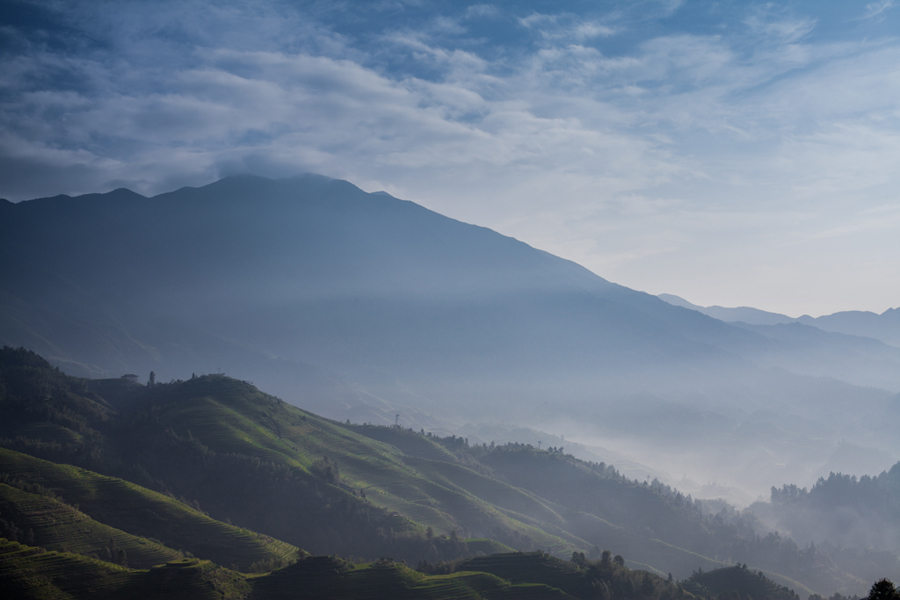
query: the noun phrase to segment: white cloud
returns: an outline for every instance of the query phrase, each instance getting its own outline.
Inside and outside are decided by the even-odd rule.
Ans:
[[[816,19],[805,17],[793,17],[787,14],[786,9],[776,9],[772,4],[767,4],[753,11],[744,21],[750,30],[756,35],[777,43],[784,44],[794,43],[809,35],[816,26]]]
[[[410,26],[403,21],[362,36],[345,27],[340,34],[313,18],[273,5],[170,5],[104,14],[87,3],[80,24],[95,18],[106,45],[73,54],[45,48],[0,58],[0,166],[5,195],[15,199],[48,193],[90,191],[126,184],[148,194],[179,185],[205,183],[221,174],[248,170],[270,176],[311,169],[412,199],[455,217],[492,227],[585,264],[610,279],[657,292],[668,291],[710,304],[727,304],[729,299],[691,294],[680,281],[712,294],[704,276],[731,290],[757,293],[740,279],[748,272],[773,273],[792,258],[773,252],[775,246],[802,259],[825,239],[857,240],[881,222],[881,231],[895,227],[896,219],[860,216],[895,199],[900,183],[895,167],[900,157],[900,48],[893,40],[828,42],[815,39],[817,18],[768,8],[732,17],[733,28],[702,31],[662,29],[652,37],[636,35],[623,18],[529,13],[516,22],[492,5],[481,5]],[[486,48],[484,40],[463,40],[472,19],[502,19],[522,35],[534,34],[526,46]],[[825,251],[835,265],[862,259],[862,253]]]
[[[464,16],[469,19],[480,18],[497,18],[503,13],[497,5],[485,4],[478,4],[467,7]]]
[[[865,6],[865,11],[861,18],[862,19],[870,19],[882,16],[884,12],[892,8],[896,5],[894,0],[878,0],[880,1],[870,3]]]
[[[565,13],[556,15],[543,14],[535,12],[528,16],[519,18],[518,22],[525,28],[538,32],[544,39],[553,41],[566,40],[581,43],[596,38],[614,35],[617,31],[612,27],[594,20],[586,20],[574,15]]]

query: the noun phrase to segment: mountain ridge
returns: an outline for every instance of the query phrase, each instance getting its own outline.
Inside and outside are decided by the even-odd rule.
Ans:
[[[610,282],[580,266],[482,227],[465,224],[388,194],[367,194],[349,182],[308,175],[280,181],[243,176],[147,198],[124,190],[65,199],[60,197],[6,205],[0,229],[0,275],[0,343],[31,348],[79,375],[102,376],[155,371],[161,380],[190,377],[191,372],[228,374],[263,385],[277,395],[341,421],[350,418],[390,423],[398,412],[415,428],[459,427],[466,422],[498,420],[599,440],[601,446],[640,448],[634,460],[681,472],[681,464],[697,465],[691,477],[704,480],[711,469],[719,481],[763,491],[772,484],[758,460],[725,468],[700,444],[702,439],[748,445],[734,457],[765,456],[765,447],[788,436],[795,470],[782,476],[800,482],[813,475],[842,438],[869,435],[881,452],[900,452],[896,439],[886,433],[884,400],[892,390],[848,385],[801,362],[804,350],[780,338],[737,327]],[[883,368],[855,384],[893,384],[882,377],[897,358],[874,349]],[[851,398],[866,422],[821,410],[822,403],[837,406]],[[824,441],[805,425],[783,429],[792,414],[828,433]],[[768,430],[745,422],[755,414],[772,414]],[[828,360],[842,360],[850,350],[836,346]],[[672,452],[672,433],[681,432],[677,456]],[[733,473],[743,470],[754,475],[735,482]]]
[[[781,314],[748,307],[740,307],[728,308],[716,305],[704,307],[690,302],[676,295],[663,293],[656,296],[675,306],[687,308],[728,323],[741,322],[753,325],[779,325],[793,323],[798,323],[816,328],[827,332],[875,339],[889,345],[900,346],[900,308],[889,308],[881,313],[869,311],[842,311],[817,317],[806,315],[794,318]]]

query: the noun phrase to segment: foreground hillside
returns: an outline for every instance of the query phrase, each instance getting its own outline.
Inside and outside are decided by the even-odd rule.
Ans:
[[[355,565],[335,557],[307,557],[289,566],[260,576],[248,577],[209,562],[193,559],[173,561],[144,570],[134,570],[70,553],[47,552],[40,548],[25,546],[0,538],[0,582],[4,591],[18,598],[91,598],[171,598],[249,600],[307,599],[364,600],[531,600],[609,598],[624,593],[635,600],[680,599],[691,600],[696,597],[678,585],[651,574],[631,570],[611,562],[591,564],[566,562],[541,553],[495,555],[484,559],[475,559],[448,566],[444,574],[426,574],[386,559],[370,564]]]
[[[819,474],[841,439],[865,440],[865,450],[874,456],[900,452],[900,445],[889,424],[897,415],[888,401],[900,364],[898,350],[840,342],[811,353],[811,341],[736,327],[605,280],[579,266],[489,230],[458,222],[383,193],[366,193],[347,182],[310,175],[284,180],[234,176],[201,188],[186,188],[148,199],[125,189],[73,198],[60,196],[0,206],[0,344],[31,347],[74,374],[96,377],[155,371],[163,380],[224,371],[330,419],[391,424],[399,411],[401,424],[416,429],[495,420],[604,438],[613,449],[629,447],[635,460],[669,472],[747,490],[752,499],[776,481],[802,481]],[[865,379],[849,382],[888,387],[888,392],[838,381],[857,362],[866,362]]]
[[[791,540],[773,534],[760,538],[751,522],[732,512],[708,516],[698,503],[665,486],[629,481],[609,465],[579,461],[557,448],[539,450],[527,445],[472,445],[458,437],[442,438],[398,427],[341,424],[293,407],[243,382],[217,375],[146,387],[124,380],[87,380],[66,376],[33,353],[5,348],[0,353],[0,468],[3,514],[13,517],[16,542],[41,544],[51,550],[76,550],[101,559],[122,549],[139,566],[177,557],[170,552],[183,552],[243,571],[265,569],[288,563],[305,552],[435,563],[478,553],[540,549],[565,558],[574,552],[598,559],[603,548],[628,556],[629,564],[684,579],[698,568],[710,570],[741,561],[800,591],[864,590],[868,582],[824,552],[798,548]],[[88,539],[66,538],[65,531],[96,531]],[[38,522],[41,511],[50,511],[60,526]]]

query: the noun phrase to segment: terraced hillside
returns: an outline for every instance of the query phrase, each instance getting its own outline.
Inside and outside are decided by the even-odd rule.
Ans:
[[[85,545],[88,554],[103,550],[95,547],[98,541],[108,543],[112,540],[140,565],[157,564],[180,556],[173,549],[182,549],[221,564],[248,569],[255,563],[287,563],[300,557],[299,549],[279,540],[217,521],[174,499],[121,479],[100,475],[74,466],[57,464],[5,449],[0,449],[0,472],[16,480],[48,489],[68,501],[79,506],[79,512],[56,501],[21,492],[9,486],[2,486],[4,506],[3,514],[22,521],[23,525],[35,529],[34,540],[47,547],[77,551]],[[156,538],[159,542],[137,539],[135,535]],[[68,536],[66,530],[80,534]]]
[[[242,599],[250,594],[250,586],[242,575],[209,562],[190,559],[174,561],[143,571],[130,569],[72,553],[47,552],[43,548],[26,546],[0,538],[0,587],[8,598],[118,600],[157,598],[201,600]]]
[[[49,552],[0,538],[0,589],[18,598],[103,599],[110,598],[172,598],[248,600],[308,599],[361,600],[527,600],[610,598],[610,590],[628,590],[632,600],[658,600],[662,598],[693,600],[694,596],[678,585],[658,577],[617,565],[585,562],[578,564],[565,562],[542,553],[513,553],[455,563],[444,568],[445,573],[422,573],[388,559],[368,564],[353,564],[336,557],[321,556],[304,558],[289,566],[263,575],[247,576],[196,558],[173,561],[144,570],[130,569],[70,553]],[[504,577],[494,572],[509,573]]]
[[[760,572],[753,572],[744,565],[739,565],[708,572],[697,572],[682,584],[685,588],[700,596],[720,596],[736,593],[742,598],[748,598],[752,600],[796,600],[797,595],[796,591],[784,586],[779,585],[768,579]]]
[[[328,552],[352,552],[349,546],[327,546],[342,529],[341,523],[333,523],[327,539],[311,537],[305,520],[292,526],[276,503],[298,502],[297,498],[308,497],[310,491],[327,494],[330,502],[350,514],[356,509],[380,508],[379,518],[397,534],[423,534],[426,527],[449,535],[454,530],[471,535],[486,536],[517,547],[526,539],[528,545],[565,553],[584,546],[585,542],[559,529],[560,521],[555,530],[539,526],[552,512],[538,498],[474,472],[447,455],[450,462],[434,461],[405,454],[395,446],[371,438],[343,425],[321,418],[262,393],[245,383],[219,376],[204,376],[171,387],[160,386],[148,392],[145,400],[155,422],[149,423],[145,412],[130,423],[127,438],[158,449],[155,458],[124,451],[126,459],[141,463],[153,477],[164,478],[178,495],[197,500],[211,514],[275,535],[276,531],[301,547]],[[257,510],[259,495],[246,496],[245,489],[216,485],[229,472],[240,472],[254,480],[265,469],[284,472],[289,484],[266,489],[272,500]],[[514,510],[497,502],[499,497],[482,497],[480,486],[500,487],[518,502]],[[194,457],[181,467],[171,468],[176,455]],[[159,439],[159,428],[171,433],[166,440]],[[315,513],[319,507],[303,504],[304,511]],[[453,469],[458,481],[444,474]],[[203,472],[190,466],[204,463]]]
[[[7,484],[0,484],[0,515],[7,525],[7,536],[23,537],[30,543],[50,550],[69,551],[137,568],[147,568],[154,565],[183,558],[181,553],[156,542],[127,533],[94,520],[75,508],[57,499],[45,495],[30,493]]]
[[[826,556],[803,553],[789,540],[777,537],[760,538],[745,521],[705,516],[698,505],[669,488],[626,480],[610,466],[580,461],[556,449],[547,451],[520,444],[470,446],[463,438],[441,438],[408,429],[337,423],[285,403],[244,382],[216,374],[152,386],[71,379],[25,350],[4,349],[0,355],[0,377],[4,387],[0,409],[1,434],[0,473],[51,489],[97,522],[136,535],[160,540],[170,547],[242,569],[283,564],[305,551],[375,559],[387,556],[413,564],[461,558],[485,543],[467,544],[466,538],[487,539],[516,550],[544,550],[561,557],[580,552],[596,557],[606,548],[628,556],[631,566],[687,578],[697,567],[710,570],[741,561],[826,593],[862,583],[835,567]],[[187,531],[208,528],[201,541]],[[133,508],[147,502],[155,507],[142,513]]]

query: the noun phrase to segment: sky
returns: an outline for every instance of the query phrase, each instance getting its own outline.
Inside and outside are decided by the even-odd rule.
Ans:
[[[850,310],[883,311],[900,303],[900,2],[795,1],[785,2],[658,0],[468,2],[435,0],[311,1],[5,1],[0,4],[0,197],[15,201],[45,196],[108,191],[122,186],[149,195],[245,172],[280,178],[308,171],[345,179],[368,191],[383,190],[460,220],[486,226],[583,265],[608,280],[651,293],[673,293],[701,305],[749,306],[796,316]]]

